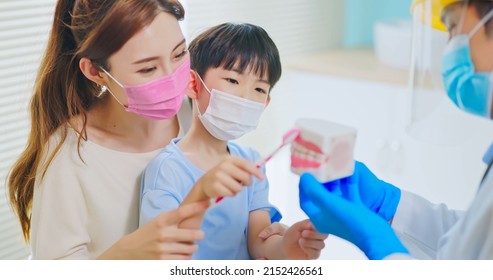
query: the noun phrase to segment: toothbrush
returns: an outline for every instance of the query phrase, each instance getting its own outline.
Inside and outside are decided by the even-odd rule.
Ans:
[[[301,132],[302,131],[298,128],[293,128],[283,135],[283,139],[281,145],[279,146],[272,152],[267,156],[262,158],[258,161],[256,163],[257,168],[259,168],[266,164],[275,154],[285,146],[290,144],[298,137]],[[224,197],[220,196],[222,197],[218,197],[212,202],[216,203],[220,202]]]
[[[283,135],[283,140],[280,146],[279,146],[272,152],[267,156],[263,158],[256,162],[257,166],[257,168],[259,168],[264,165],[280,150],[285,146],[290,144],[298,137],[301,132],[302,131],[298,128],[293,128]]]

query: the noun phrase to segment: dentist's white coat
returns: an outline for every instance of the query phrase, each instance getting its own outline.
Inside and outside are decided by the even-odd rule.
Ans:
[[[476,196],[467,211],[457,211],[448,209],[444,204],[433,204],[419,196],[403,191],[397,211],[392,223],[393,228],[403,243],[409,250],[412,257],[420,259],[493,259],[493,168],[491,168],[481,184]],[[385,259],[401,259],[409,257],[401,254],[393,254]]]

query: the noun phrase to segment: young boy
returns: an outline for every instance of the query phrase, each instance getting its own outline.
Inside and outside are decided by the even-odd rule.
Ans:
[[[160,213],[172,210],[183,204],[222,197],[226,197],[205,213],[180,225],[181,227],[196,228],[201,227],[205,234],[204,240],[198,242],[198,251],[193,255],[193,259],[309,259],[318,258],[327,235],[317,234],[309,221],[302,221],[287,229],[284,236],[273,235],[264,240],[258,237],[262,230],[280,218],[280,214],[268,200],[268,183],[264,176],[265,170],[263,166],[259,168],[254,164],[262,157],[255,150],[229,142],[255,129],[262,113],[270,100],[269,92],[281,76],[281,65],[278,50],[268,34],[261,28],[255,25],[226,23],[211,28],[193,40],[189,48],[191,59],[191,79],[187,93],[193,104],[194,116],[190,130],[182,139],[174,139],[146,168],[142,181],[140,223],[142,225]]]

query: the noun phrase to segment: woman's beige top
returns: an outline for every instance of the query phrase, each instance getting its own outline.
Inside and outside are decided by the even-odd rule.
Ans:
[[[159,150],[143,153],[129,153],[112,150],[88,141],[83,142],[80,151],[81,161],[77,148],[78,136],[73,130],[69,129],[67,138],[60,150],[55,157],[42,180],[38,176],[35,185],[31,222],[31,247],[33,259],[94,259],[124,236],[136,230],[138,226],[139,210],[139,198],[142,172],[150,160],[157,154]],[[192,117],[190,103],[185,99],[178,115],[180,130],[179,135],[183,135],[190,125]],[[56,134],[50,139],[50,143],[55,143],[60,136]]]

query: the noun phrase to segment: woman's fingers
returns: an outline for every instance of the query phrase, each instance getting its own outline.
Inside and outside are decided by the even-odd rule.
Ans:
[[[173,256],[181,255],[184,256],[190,256],[198,250],[198,245],[194,244],[184,243],[172,242],[170,243],[164,243],[160,244],[160,248],[161,256],[166,256],[164,255]]]
[[[174,210],[163,213],[158,216],[157,221],[160,226],[164,226],[177,225],[182,221],[205,211],[209,207],[210,203],[209,201],[202,201],[188,204],[181,206]]]
[[[161,231],[161,236],[158,241],[163,243],[168,242],[184,242],[193,243],[201,240],[205,237],[203,232],[199,230],[189,229],[183,229],[175,227],[168,227]]]

